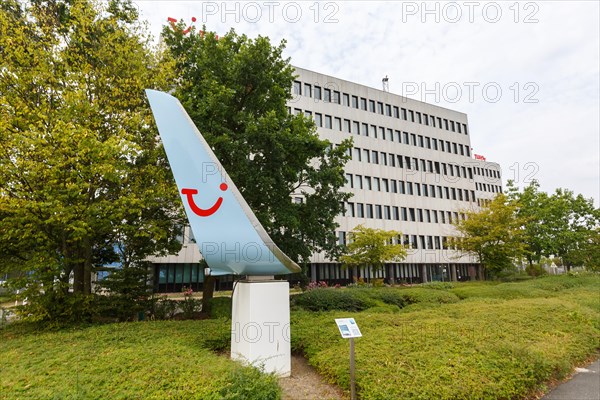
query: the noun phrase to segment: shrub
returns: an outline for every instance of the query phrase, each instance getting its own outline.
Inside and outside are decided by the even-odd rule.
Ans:
[[[372,286],[377,288],[378,287],[383,287],[384,285],[384,279],[382,278],[374,278],[376,279],[372,279]]]
[[[399,289],[407,304],[426,303],[437,303],[441,304],[452,303],[457,303],[460,299],[455,294],[441,290],[421,288],[411,288],[407,289]]]
[[[99,301],[102,300],[102,296],[67,293],[59,289],[42,292],[31,293],[26,304],[15,308],[16,314],[25,321],[40,323],[45,324],[51,327],[55,328],[67,325],[92,322],[101,309]]]
[[[544,269],[540,264],[528,264],[525,269],[527,273],[529,276],[538,277],[540,276],[547,275],[547,273]]]
[[[151,306],[149,311],[151,319],[160,320],[165,320],[172,319],[177,311],[177,302],[173,300],[169,300],[166,296],[159,296],[155,297],[153,296],[150,301]]]
[[[359,311],[367,309],[378,304],[377,302],[359,290],[339,290],[328,288],[321,288],[305,292],[292,297],[291,302],[293,306],[311,311],[327,311],[332,310],[355,311]]]
[[[103,317],[108,317],[115,318],[120,321],[127,321],[136,320],[148,310],[149,306],[148,300],[150,299],[152,291],[148,281],[148,272],[146,263],[141,263],[138,265],[134,265],[114,270],[104,279],[98,282],[97,290],[103,293],[100,312]]]
[[[421,287],[431,289],[446,290],[454,288],[454,284],[450,282],[445,282],[433,281],[435,282],[430,282],[422,284]]]
[[[323,281],[318,281],[320,282],[315,281],[311,281],[306,287],[306,290],[311,290],[319,288],[327,288],[328,286],[327,282]]]
[[[228,400],[246,399],[267,400],[276,400],[281,398],[281,390],[278,384],[277,377],[273,374],[264,374],[258,368],[252,367],[245,367],[233,370],[227,377],[222,388],[219,393],[221,399]]]
[[[408,305],[407,299],[402,294],[403,291],[398,289],[382,289],[380,290],[374,290],[371,292],[371,296],[382,301],[386,304],[390,305],[394,305],[400,308],[402,308]]]
[[[369,308],[366,312],[371,313],[377,313],[386,314],[399,312],[401,308],[395,305],[390,304],[386,304],[384,305],[380,305]]]
[[[196,313],[200,311],[202,301],[198,299],[193,298],[193,290],[190,288],[184,288],[184,300],[179,302],[179,306],[182,311],[184,319],[191,319],[195,317]]]

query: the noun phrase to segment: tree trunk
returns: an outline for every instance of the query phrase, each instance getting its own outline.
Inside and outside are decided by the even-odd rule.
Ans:
[[[84,252],[85,250],[85,258],[83,264],[83,294],[91,294],[91,281],[92,259],[92,248],[86,242]]]
[[[203,291],[202,302],[202,313],[209,316],[211,311],[211,301],[214,295],[215,277],[211,275],[204,277]]]
[[[84,291],[84,267],[83,263],[79,262],[78,263],[74,263],[73,270],[74,275],[73,286],[73,293],[83,293]]]

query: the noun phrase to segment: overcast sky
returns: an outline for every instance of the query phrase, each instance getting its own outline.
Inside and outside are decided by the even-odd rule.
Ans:
[[[463,112],[468,115],[473,151],[501,164],[504,180],[513,179],[522,187],[533,178],[539,181],[543,190],[551,192],[560,186],[594,199],[597,208],[600,202],[600,10],[598,1],[501,1],[495,2],[381,1],[282,1],[228,2],[160,0],[133,0],[156,37],[169,17],[183,20],[200,28],[204,22],[208,29],[222,35],[232,28],[251,37],[268,36],[274,44],[287,39],[286,54],[294,65],[380,89],[381,79],[387,75],[391,92]]]

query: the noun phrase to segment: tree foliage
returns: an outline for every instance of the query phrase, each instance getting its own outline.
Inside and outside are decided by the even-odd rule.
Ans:
[[[383,268],[386,262],[395,262],[403,260],[406,256],[407,252],[405,246],[399,243],[393,244],[394,240],[400,237],[402,233],[391,230],[388,231],[380,229],[369,228],[362,225],[357,225],[348,235],[348,241],[349,243],[346,247],[346,253],[339,260],[346,266],[352,266],[363,267],[372,266],[375,270]]]
[[[26,3],[9,0],[0,5],[0,268],[27,272],[16,286],[28,284],[32,294],[61,291],[68,296],[69,277],[73,278],[73,292],[86,294],[91,292],[91,275],[97,266],[119,260],[125,267],[140,260],[150,254],[176,250],[178,246],[174,239],[178,221],[177,194],[147,106],[143,89],[148,87],[165,88],[170,65],[159,62],[140,26],[133,8],[129,2],[110,1],[104,8],[88,1],[37,0]]]
[[[494,274],[506,269],[510,269],[513,265],[513,260],[522,256],[525,249],[523,241],[524,233],[522,228],[526,221],[517,215],[517,204],[512,201],[505,195],[500,193],[479,211],[465,211],[466,219],[455,221],[454,225],[458,233],[456,237],[450,238],[449,245],[459,250],[476,256],[484,269]]]
[[[518,204],[517,215],[525,220],[523,241],[526,245],[526,256],[530,265],[535,262],[539,262],[544,257],[554,256],[559,257],[568,268],[575,265],[595,264],[592,260],[597,259],[600,252],[593,244],[597,237],[600,224],[600,209],[595,208],[592,199],[586,199],[581,195],[575,195],[572,191],[559,188],[551,195],[538,191],[539,185],[538,181],[533,181],[520,192],[511,181],[508,186],[510,198]]]
[[[575,266],[585,266],[591,269],[599,268],[600,251],[598,246],[600,223],[600,210],[595,208],[592,199],[586,199],[581,195],[575,195],[572,191],[558,188],[552,195],[539,190],[539,182],[533,181],[521,191],[509,180],[507,187],[507,195],[499,194],[490,204],[478,211],[466,211],[467,220],[455,223],[459,235],[451,241],[451,245],[462,251],[476,255],[484,266],[494,272],[498,272],[505,268],[509,268],[523,257],[527,259],[530,270],[534,270],[536,265],[552,256],[555,262],[568,267]]]
[[[335,145],[319,138],[314,123],[302,115],[290,115],[286,102],[290,100],[294,73],[288,59],[283,58],[284,42],[274,47],[266,36],[251,39],[232,30],[218,39],[214,33],[192,31],[186,35],[180,30],[165,27],[163,37],[175,60],[178,78],[175,93],[268,233],[278,246],[295,261],[306,261],[314,251],[323,251],[333,255],[337,253],[335,217],[343,212],[343,203],[350,195],[339,191],[345,184],[343,170],[352,141],[346,139]],[[291,197],[301,197],[303,202],[292,201]]]

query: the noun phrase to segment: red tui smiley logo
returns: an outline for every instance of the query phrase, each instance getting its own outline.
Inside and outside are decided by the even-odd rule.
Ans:
[[[197,206],[194,200],[193,196],[198,193],[198,190],[189,188],[183,188],[181,191],[182,194],[186,196],[190,209],[197,215],[201,217],[206,217],[210,216],[216,212],[220,207],[223,201],[223,197],[219,197],[216,202],[213,206],[207,209],[203,209]],[[220,188],[221,191],[226,191],[228,187],[226,183],[221,183]]]

